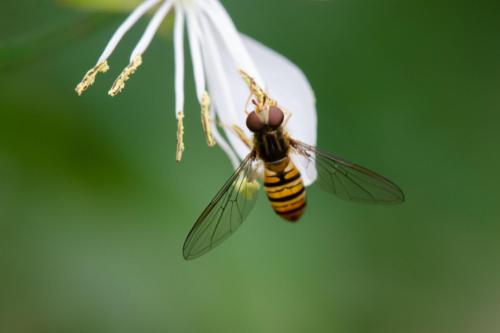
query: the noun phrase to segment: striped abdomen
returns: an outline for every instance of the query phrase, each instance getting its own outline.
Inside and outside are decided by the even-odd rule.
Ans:
[[[267,195],[275,212],[288,221],[297,221],[303,213],[306,205],[306,199],[305,188],[300,173],[291,160],[286,157],[278,162],[265,162],[264,184]]]

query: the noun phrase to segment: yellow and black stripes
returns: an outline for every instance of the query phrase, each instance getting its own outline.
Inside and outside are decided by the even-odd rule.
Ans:
[[[295,221],[299,219],[303,213],[306,205],[306,197],[305,188],[300,173],[291,160],[288,157],[284,159],[273,163],[265,163],[264,186],[268,197],[275,212],[288,221]]]

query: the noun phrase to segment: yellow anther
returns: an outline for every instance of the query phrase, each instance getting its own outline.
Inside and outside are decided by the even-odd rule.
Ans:
[[[260,86],[256,83],[255,79],[248,74],[244,70],[240,69],[239,72],[252,94],[257,100],[258,108],[256,109],[264,111],[267,107],[272,106],[278,104],[274,100],[270,98]]]
[[[202,97],[201,102],[201,120],[206,139],[207,144],[210,148],[216,145],[216,143],[214,139],[212,134],[212,130],[210,124],[209,112],[210,106],[210,98],[207,92],[205,91]]]
[[[123,90],[125,86],[125,82],[129,79],[132,74],[134,74],[137,69],[142,63],[142,57],[139,55],[134,58],[130,64],[126,67],[115,81],[108,93],[111,96],[115,96]]]
[[[179,162],[181,161],[183,153],[185,148],[183,140],[184,132],[184,128],[183,123],[184,113],[182,112],[178,112],[177,117],[177,122],[178,120],[177,127],[177,138],[176,157],[176,161]]]
[[[76,86],[75,90],[80,97],[86,89],[87,90],[95,81],[95,77],[99,72],[104,73],[108,71],[109,67],[107,61],[102,61],[94,67],[87,72],[80,83]]]

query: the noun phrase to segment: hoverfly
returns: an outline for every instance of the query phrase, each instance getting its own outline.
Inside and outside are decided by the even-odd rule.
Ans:
[[[244,137],[244,131],[234,126],[235,131],[249,147],[251,151],[201,214],[187,236],[183,248],[183,255],[186,260],[197,258],[220,244],[236,231],[249,214],[255,204],[259,187],[259,164],[263,165],[263,178],[264,188],[273,209],[279,216],[290,222],[295,222],[303,215],[306,205],[306,190],[300,173],[290,157],[291,153],[300,154],[311,165],[315,165],[317,169],[317,180],[322,189],[334,194],[340,198],[351,201],[375,204],[395,204],[404,202],[404,195],[401,189],[391,181],[375,172],[356,164],[347,161],[334,155],[323,152],[312,146],[291,138],[286,132],[286,112],[258,86],[248,74],[240,72],[250,89],[255,109],[247,114],[246,125],[253,134],[253,142]]]

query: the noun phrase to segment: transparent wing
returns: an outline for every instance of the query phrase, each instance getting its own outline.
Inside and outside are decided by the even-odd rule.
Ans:
[[[305,167],[316,166],[318,176],[317,181],[322,189],[328,192],[332,193],[345,200],[368,203],[379,204],[396,204],[404,201],[404,194],[400,188],[391,181],[375,172],[353,163],[344,160],[333,155],[322,152],[314,147],[292,139],[291,143],[296,152],[305,157],[311,165]]]
[[[248,215],[254,206],[258,195],[259,184],[255,178],[255,154],[252,152],[246,157],[232,176],[227,181],[219,191],[211,202],[205,209],[192,228],[185,241],[183,248],[183,255],[186,260],[194,259],[204,254],[221,243],[236,231]]]

